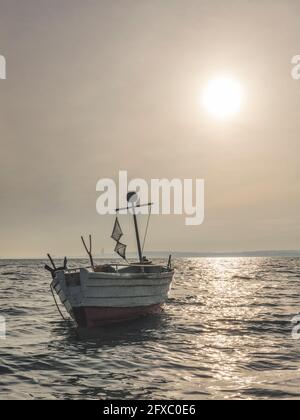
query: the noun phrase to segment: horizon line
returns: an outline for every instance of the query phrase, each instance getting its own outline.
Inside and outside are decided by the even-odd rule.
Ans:
[[[163,257],[170,255],[176,256],[195,257],[210,257],[226,256],[230,257],[239,256],[282,256],[300,256],[300,250],[257,250],[253,251],[205,251],[201,252],[189,251],[150,251],[146,254],[154,256],[158,258],[160,254]],[[26,257],[22,256],[8,257],[0,256],[0,260],[46,260],[48,256],[28,256]],[[96,259],[120,259],[112,253],[108,253],[97,256],[96,254],[94,257]],[[67,257],[70,259],[89,259],[86,255],[75,255]],[[130,259],[136,256],[136,252],[129,252],[128,255]],[[59,255],[52,258],[57,259],[63,259],[65,255],[61,256]]]

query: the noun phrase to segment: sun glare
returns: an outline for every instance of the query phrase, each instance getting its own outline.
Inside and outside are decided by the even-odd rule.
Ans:
[[[210,114],[219,119],[226,119],[236,114],[240,110],[242,102],[242,91],[241,87],[238,82],[232,79],[224,77],[222,77],[213,80],[205,87],[202,98],[202,103],[204,107]]]

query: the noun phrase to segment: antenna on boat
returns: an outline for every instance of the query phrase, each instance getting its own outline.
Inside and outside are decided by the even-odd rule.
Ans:
[[[92,253],[92,237],[93,236],[89,235],[89,248],[88,248],[84,239],[82,235],[81,238],[82,242],[90,260],[91,266],[94,271],[95,271],[95,268]]]

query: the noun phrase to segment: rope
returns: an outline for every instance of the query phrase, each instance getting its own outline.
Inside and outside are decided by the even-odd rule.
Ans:
[[[53,293],[53,288],[51,284],[50,287],[50,288],[54,301],[59,313],[60,313],[61,316],[64,321],[68,321],[67,320],[62,313],[57,303],[54,292]]]
[[[149,209],[147,224],[144,237],[142,249],[142,254],[144,251],[144,249],[147,235],[148,231],[149,225],[151,215],[151,211],[152,209],[150,205],[150,211]]]

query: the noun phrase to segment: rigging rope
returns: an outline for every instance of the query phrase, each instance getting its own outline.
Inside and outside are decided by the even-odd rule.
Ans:
[[[59,313],[60,313],[61,316],[64,321],[67,321],[67,318],[65,318],[60,309],[57,303],[53,289],[52,285],[50,285],[50,288],[54,301]]]
[[[148,231],[149,225],[151,215],[151,211],[152,209],[150,205],[150,211],[149,209],[147,224],[144,237],[142,249],[142,254],[144,251],[144,249],[147,235]]]

